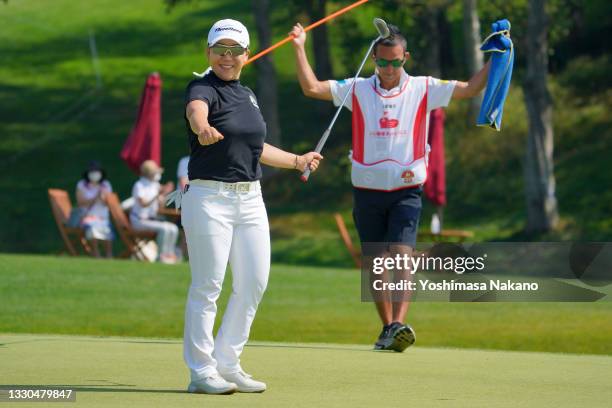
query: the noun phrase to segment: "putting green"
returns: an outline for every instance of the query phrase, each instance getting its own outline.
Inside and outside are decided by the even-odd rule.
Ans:
[[[268,383],[268,391],[262,394],[236,394],[229,396],[192,395],[184,392],[189,377],[182,361],[182,346],[179,340],[70,336],[20,335],[0,334],[0,384],[64,386],[76,390],[76,403],[52,403],[53,407],[232,407],[403,407],[609,407],[612,400],[612,390],[609,381],[612,376],[612,357],[602,356],[427,348],[414,347],[401,354],[371,351],[365,346],[310,344],[255,343],[246,346],[242,362],[245,369]],[[19,403],[19,407],[47,405],[39,403]]]

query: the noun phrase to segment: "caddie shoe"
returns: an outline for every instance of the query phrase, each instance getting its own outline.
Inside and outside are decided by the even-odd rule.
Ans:
[[[397,323],[394,323],[392,330],[392,341],[386,350],[392,350],[398,352],[402,352],[408,347],[415,343],[416,335],[413,329],[409,325]]]

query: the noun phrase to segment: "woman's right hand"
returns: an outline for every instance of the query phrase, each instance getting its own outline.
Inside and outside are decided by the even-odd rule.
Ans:
[[[210,145],[218,142],[225,137],[220,133],[213,127],[207,126],[200,131],[198,135],[198,140],[201,145]]]
[[[289,35],[293,37],[292,43],[293,41],[294,46],[303,47],[305,43],[306,39],[306,33],[304,29],[300,23],[297,23],[289,33]]]

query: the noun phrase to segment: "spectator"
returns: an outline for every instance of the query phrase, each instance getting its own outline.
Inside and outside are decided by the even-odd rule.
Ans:
[[[157,259],[163,263],[176,263],[177,258],[175,252],[175,248],[178,236],[178,227],[174,224],[170,222],[159,220],[158,215],[159,206],[165,199],[165,195],[174,188],[173,183],[168,183],[163,186],[159,183],[163,169],[152,160],[147,160],[141,164],[141,178],[133,185],[132,195],[134,202],[130,215],[130,220],[134,229],[138,230],[153,231],[157,232],[157,241],[159,254]]]
[[[183,192],[185,188],[189,183],[188,174],[189,155],[188,155],[181,158],[178,164],[177,169],[177,177],[178,189]],[[179,258],[188,258],[188,252],[185,234],[183,229],[181,227],[181,219],[179,215],[176,223],[179,228],[180,234],[180,245],[179,243],[180,251]]]
[[[188,172],[189,156],[185,156],[180,159],[177,168],[177,181],[179,189],[182,191],[189,182],[188,176]]]
[[[85,231],[85,236],[89,243],[92,249],[92,255],[98,258],[101,257],[99,247],[101,241],[105,248],[105,256],[112,259],[112,245],[113,235],[109,215],[109,210],[106,203],[107,195],[112,192],[112,187],[110,183],[107,179],[106,172],[98,161],[92,161],[83,173],[82,178],[77,184],[76,189],[77,204],[80,208],[83,214],[80,224]]]

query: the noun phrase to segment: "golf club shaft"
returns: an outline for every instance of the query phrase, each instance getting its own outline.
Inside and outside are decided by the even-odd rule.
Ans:
[[[334,115],[330,124],[323,134],[316,146],[315,152],[319,153],[321,152],[342,109],[350,93],[351,95],[357,79],[365,64],[375,44],[381,37],[380,36],[371,42],[368,50],[363,59],[357,71],[349,88],[343,98],[342,102],[338,107]],[[307,182],[308,179],[311,172],[308,164],[305,169],[301,176],[301,181]]]
[[[312,24],[311,24],[304,28],[304,31],[307,32],[332,19],[348,11],[365,3],[370,0],[360,0],[323,18]],[[246,61],[245,65],[250,63],[267,54],[277,48],[285,44],[290,41],[295,37],[290,35],[289,36],[273,45],[258,53]]]

